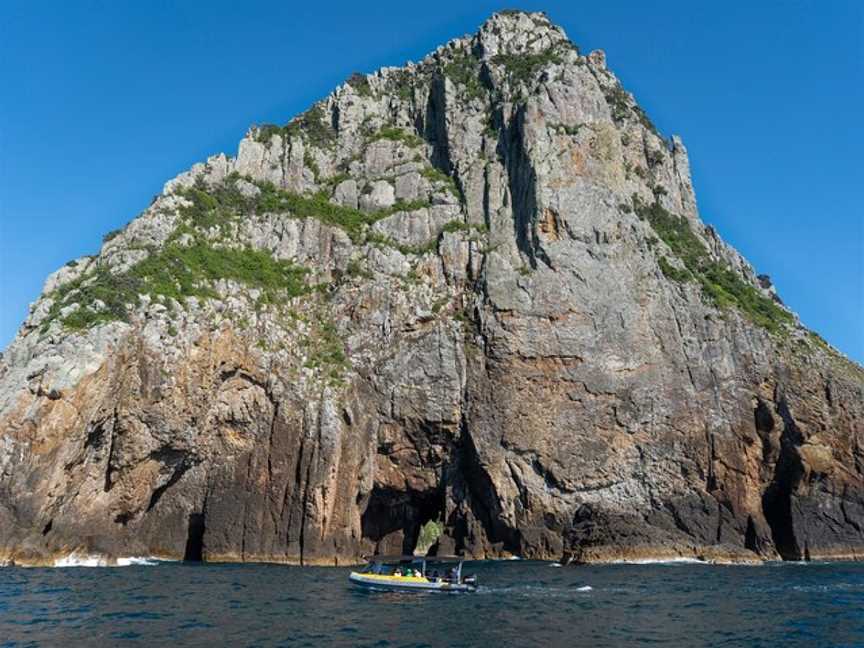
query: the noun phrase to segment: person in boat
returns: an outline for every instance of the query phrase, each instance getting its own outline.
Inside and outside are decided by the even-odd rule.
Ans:
[[[402,575],[402,573],[401,568],[398,567],[394,570],[393,575],[393,576],[397,577],[401,577]]]

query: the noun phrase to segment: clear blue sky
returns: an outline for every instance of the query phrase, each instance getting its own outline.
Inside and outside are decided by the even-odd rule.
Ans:
[[[611,66],[665,134],[680,133],[689,149],[701,213],[762,272],[771,274],[783,297],[807,324],[853,358],[864,362],[864,112],[864,3],[854,0],[727,2],[444,2],[429,4],[387,0],[372,2],[111,2],[40,2],[0,0],[0,349],[9,342],[48,274],[69,259],[98,250],[103,233],[123,225],[142,210],[168,179],[219,150],[232,153],[250,123],[286,121],[354,72],[415,60],[449,38],[472,32],[495,9],[509,7],[546,11],[584,51],[603,47]]]

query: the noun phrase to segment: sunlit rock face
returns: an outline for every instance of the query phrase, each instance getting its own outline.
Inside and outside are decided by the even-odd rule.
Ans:
[[[482,558],[512,556],[583,561],[683,557],[721,560],[864,557],[864,372],[807,330],[782,305],[772,285],[699,218],[684,144],[663,138],[608,68],[602,51],[584,56],[545,15],[503,11],[488,19],[476,34],[450,41],[418,63],[356,76],[284,127],[252,127],[234,159],[219,154],[167,183],[163,193],[122,231],[107,238],[98,255],[75,260],[52,275],[0,364],[0,559],[10,563],[49,563],[73,555],[340,564],[371,552],[412,552],[422,524],[438,519],[444,529],[433,550]]]

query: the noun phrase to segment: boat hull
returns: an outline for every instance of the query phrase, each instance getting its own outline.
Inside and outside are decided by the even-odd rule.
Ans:
[[[348,578],[352,584],[366,589],[379,590],[406,591],[468,592],[476,591],[476,585],[460,584],[441,581],[433,582],[421,577],[391,577],[372,574],[364,574],[352,571]]]

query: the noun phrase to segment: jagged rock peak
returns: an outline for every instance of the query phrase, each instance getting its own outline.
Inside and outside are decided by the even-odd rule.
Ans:
[[[864,373],[800,324],[767,280],[699,218],[686,149],[678,137],[666,141],[609,69],[600,50],[584,57],[542,13],[498,12],[471,35],[452,40],[418,62],[357,75],[288,123],[252,127],[233,157],[218,154],[167,183],[162,194],[124,229],[107,235],[98,254],[76,259],[51,275],[0,363],[0,561],[42,563],[73,554],[335,564],[372,552],[411,553],[434,526],[440,552],[580,560],[697,557],[722,560],[861,556],[864,551],[864,474],[860,422],[864,417]]]
[[[483,23],[474,37],[483,58],[489,59],[497,55],[534,55],[542,53],[557,45],[570,43],[563,29],[552,23],[543,12],[502,11],[494,14]]]

